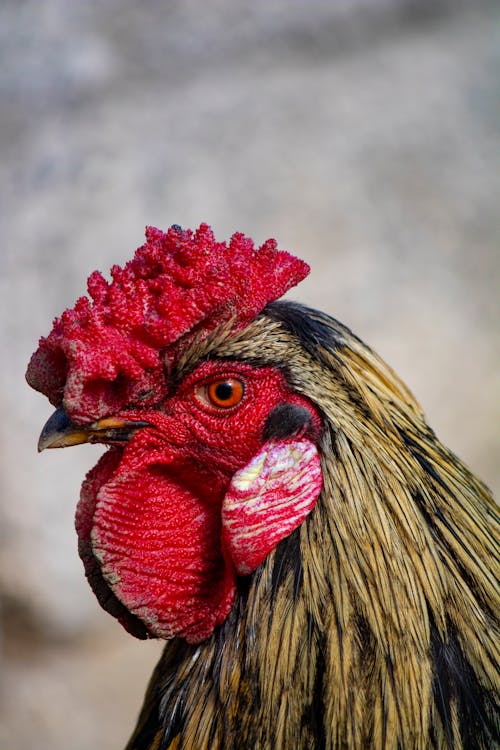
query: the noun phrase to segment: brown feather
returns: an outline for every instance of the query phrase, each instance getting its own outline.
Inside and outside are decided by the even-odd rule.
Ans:
[[[301,527],[281,543],[252,576],[241,580],[238,596],[229,618],[207,642],[193,647],[179,641],[169,643],[151,681],[139,722],[127,750],[291,749],[364,750],[492,748],[498,740],[498,695],[499,529],[496,508],[487,488],[434,436],[413,396],[387,365],[342,325],[322,314],[288,303],[274,303],[237,337],[215,336],[203,345],[203,357],[231,358],[280,367],[293,387],[310,398],[321,411],[325,425],[320,448],[325,485],[318,503]],[[180,366],[193,367],[196,349],[195,342]]]

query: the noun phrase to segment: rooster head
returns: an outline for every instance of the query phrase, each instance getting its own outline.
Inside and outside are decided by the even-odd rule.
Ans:
[[[58,407],[41,432],[39,448],[60,447],[86,442],[102,442],[110,447],[84,481],[76,515],[79,549],[89,582],[103,607],[137,637],[182,637],[192,644],[203,641],[227,618],[234,601],[238,578],[254,571],[272,550],[304,520],[319,496],[322,480],[317,444],[322,420],[312,401],[289,386],[281,368],[259,364],[259,352],[243,361],[218,354],[220,343],[231,339],[257,318],[263,308],[305,277],[308,265],[277,248],[273,239],[256,249],[250,239],[236,233],[228,245],[216,242],[209,226],[203,225],[194,233],[174,225],[166,233],[148,227],[145,243],[124,267],[113,266],[109,283],[97,270],[88,279],[88,294],[55,320],[51,333],[40,341],[27,369],[27,382]]]

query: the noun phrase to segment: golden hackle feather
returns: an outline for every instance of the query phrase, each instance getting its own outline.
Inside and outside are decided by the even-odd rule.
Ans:
[[[240,590],[229,618],[207,642],[195,647],[176,641],[168,644],[151,682],[130,750],[288,749],[293,750],[402,750],[492,748],[495,741],[495,701],[498,696],[499,529],[495,506],[487,488],[434,436],[413,396],[383,361],[340,324],[324,315],[289,303],[274,303],[238,336],[215,335],[198,349],[202,356],[235,359],[282,368],[291,386],[311,399],[323,414],[324,430],[320,445],[324,484],[318,503],[301,527],[279,545],[253,575],[240,581]],[[179,365],[179,378],[197,362],[195,341]]]

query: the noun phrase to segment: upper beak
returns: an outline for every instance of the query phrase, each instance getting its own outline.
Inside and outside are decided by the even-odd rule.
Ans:
[[[77,425],[72,423],[63,407],[59,407],[48,420],[42,430],[38,443],[38,451],[40,452],[45,449],[66,447],[84,443],[106,443],[127,442],[138,429],[149,426],[147,422],[135,422],[113,417],[106,417],[87,425]]]

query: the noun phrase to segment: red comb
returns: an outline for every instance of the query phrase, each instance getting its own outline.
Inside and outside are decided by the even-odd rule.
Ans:
[[[255,250],[252,240],[239,233],[235,233],[228,244],[216,242],[209,226],[203,223],[195,233],[173,225],[166,233],[152,227],[146,228],[146,242],[123,268],[114,265],[111,270],[112,282],[107,282],[97,270],[87,279],[90,298],[82,297],[55,322],[49,336],[40,340],[39,347],[32,357],[26,375],[29,385],[47,396],[54,405],[63,404],[74,421],[88,422],[110,414],[132,403],[150,406],[165,397],[167,386],[163,368],[171,347],[187,334],[197,332],[202,336],[223,323],[231,321],[231,331],[238,331],[246,325],[270,302],[278,298],[307,275],[310,270],[306,263],[276,248],[276,241],[271,239]]]

